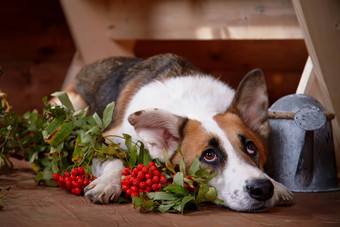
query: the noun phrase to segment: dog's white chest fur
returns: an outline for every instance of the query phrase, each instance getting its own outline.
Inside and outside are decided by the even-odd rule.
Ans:
[[[121,135],[122,133],[126,133],[138,140],[134,127],[127,121],[129,115],[137,111],[150,108],[157,108],[165,110],[177,115],[187,117],[191,119],[200,120],[210,118],[216,114],[225,111],[232,101],[234,94],[234,90],[224,83],[210,76],[188,76],[184,77],[169,78],[163,81],[155,81],[148,84],[143,87],[133,96],[125,113],[122,125],[119,130],[114,133],[117,135]]]

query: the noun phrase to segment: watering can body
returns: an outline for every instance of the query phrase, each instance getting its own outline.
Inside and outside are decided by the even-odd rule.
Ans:
[[[288,118],[270,118],[269,123],[271,128],[271,132],[268,141],[268,147],[269,151],[267,163],[265,168],[269,176],[285,185],[289,189],[296,192],[312,192],[331,191],[338,190],[337,173],[332,132],[331,119],[327,118],[324,113],[326,112],[325,108],[316,100],[310,96],[293,94],[284,97],[278,100],[270,107],[269,111],[273,113],[292,113],[294,117],[290,119]]]

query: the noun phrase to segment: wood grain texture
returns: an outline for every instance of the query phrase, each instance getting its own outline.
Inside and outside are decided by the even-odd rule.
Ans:
[[[188,212],[183,215],[177,214],[171,214],[153,213],[143,214],[133,208],[131,204],[116,204],[98,205],[90,204],[85,200],[83,196],[77,196],[70,193],[63,189],[35,185],[33,178],[34,174],[30,168],[28,162],[14,160],[15,169],[9,173],[0,173],[0,186],[13,185],[7,197],[4,198],[5,206],[2,212],[0,210],[0,226],[149,226],[257,226],[265,226],[269,225],[280,226],[305,226],[340,225],[339,215],[340,211],[340,192],[322,193],[295,193],[295,204],[288,207],[275,207],[264,213],[242,213],[236,212],[211,204],[206,204],[201,206],[199,211]]]
[[[107,24],[102,25],[108,28],[113,39],[173,39],[175,40],[182,39],[212,40],[221,39],[301,39],[302,37],[291,2],[287,0],[270,1],[266,0],[257,1],[251,0],[190,0],[184,1],[162,0],[135,0],[131,1],[115,0],[101,2],[96,4],[105,5],[106,20]]]
[[[332,123],[333,125],[333,135],[338,169],[338,173],[340,173],[340,99],[339,101],[340,93],[339,85],[340,83],[339,71],[340,72],[340,20],[340,1],[334,0],[316,0],[312,1],[300,0],[294,0],[293,3],[295,10],[306,44],[313,66],[313,70],[317,82],[315,91],[318,91],[316,98],[321,100],[325,106],[330,111],[335,112],[336,116]]]

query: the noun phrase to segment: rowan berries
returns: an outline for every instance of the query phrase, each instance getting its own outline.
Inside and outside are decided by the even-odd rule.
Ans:
[[[78,174],[78,169],[73,169],[72,168],[71,173],[73,176],[77,176]]]
[[[154,162],[150,162],[148,163],[149,167],[154,166],[155,166],[155,163]]]
[[[154,176],[152,179],[152,180],[154,183],[158,183],[159,181],[159,177],[158,176]]]
[[[152,185],[153,183],[152,179],[147,179],[146,182],[147,185]]]
[[[150,170],[153,171],[157,170],[157,168],[154,164],[153,166],[150,166]]]
[[[55,181],[59,181],[58,180],[60,176],[58,173],[56,173],[52,175],[52,177]]]
[[[132,191],[131,196],[135,196],[139,197],[139,194],[137,192],[133,192]]]
[[[143,173],[147,173],[149,170],[149,168],[145,166],[142,168]]]
[[[147,173],[144,175],[145,179],[151,179],[152,178],[152,174],[151,173]]]
[[[139,190],[137,186],[131,186],[131,190],[134,192],[137,192]]]
[[[139,193],[144,192],[148,193],[149,192],[155,192],[162,188],[167,182],[168,184],[166,176],[160,173],[156,166],[154,162],[150,162],[148,167],[142,164],[137,165],[137,167],[131,168],[126,168],[122,171],[123,179],[121,180],[122,190],[125,194],[125,197],[128,198],[131,196],[139,196]]]
[[[84,172],[84,168],[82,167],[78,167],[78,169],[77,169],[79,174],[83,174]]]
[[[62,175],[56,173],[52,175],[52,178],[58,183],[59,187],[64,188],[65,188],[70,191],[74,194],[79,195],[83,193],[84,188],[92,182],[93,176],[90,175],[85,173],[85,169],[83,167],[79,167],[77,168],[73,168],[70,172],[66,172]]]
[[[129,188],[129,186],[125,184],[126,185],[122,185],[122,191],[127,191]]]
[[[137,168],[139,171],[143,169],[143,167],[146,167],[142,164],[139,164],[137,167]]]

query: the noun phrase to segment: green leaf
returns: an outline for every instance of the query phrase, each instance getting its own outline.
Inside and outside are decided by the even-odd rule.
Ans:
[[[88,107],[85,109],[80,109],[76,111],[71,115],[74,117],[85,117],[86,115],[86,113],[88,109]]]
[[[48,104],[48,100],[47,96],[44,96],[42,99],[43,104],[46,106]]]
[[[175,200],[178,198],[173,195],[169,193],[163,192],[150,192],[149,194],[148,192],[148,197],[153,200]]]
[[[162,190],[167,191],[168,191],[173,193],[179,195],[183,196],[188,195],[188,192],[185,187],[181,186],[177,184],[171,184],[173,185],[169,185]]]
[[[123,134],[123,136],[125,139],[125,146],[126,146],[128,151],[130,151],[132,146],[132,140],[131,136],[127,134]]]
[[[143,149],[139,149],[139,153],[138,157],[137,164],[144,164],[143,160],[144,158],[144,153],[147,152]]]
[[[178,146],[176,150],[177,150],[177,153],[178,151],[183,158],[183,155],[180,148]]]
[[[71,120],[70,122],[61,124],[56,131],[56,132],[51,138],[47,139],[47,142],[51,144],[52,146],[56,147],[61,143],[63,142],[65,138],[71,134],[74,128],[74,124]]]
[[[103,161],[107,160],[106,159],[106,155],[102,153],[97,153],[97,156],[98,160]]]
[[[98,126],[101,128],[103,128],[103,123],[98,114],[96,113],[94,113],[93,116],[93,118]]]
[[[91,129],[86,132],[86,134],[92,135],[95,134],[93,135],[98,134],[100,133],[100,129],[96,126],[92,127]]]
[[[152,159],[147,149],[144,148],[144,144],[140,141],[138,141],[139,145],[139,149],[138,162],[136,163],[140,164],[144,164],[145,166],[149,165],[147,164],[152,161]]]
[[[131,148],[130,155],[130,159],[128,165],[131,169],[136,163],[137,159],[137,147],[135,145]]]
[[[166,212],[172,208],[175,204],[161,204],[160,206],[159,204],[158,210],[163,213]]]
[[[145,201],[143,197],[132,196],[131,199],[132,197],[132,202],[134,206],[135,209],[141,206],[142,206],[142,205]]]
[[[170,161],[168,157],[167,153],[165,149],[163,149],[164,161],[165,164],[168,169],[175,174],[176,174],[176,172],[173,165]]]
[[[216,201],[223,204],[224,202],[224,200],[217,198],[216,198],[215,202]]]
[[[63,105],[68,109],[72,111],[74,111],[74,109],[73,105],[68,96],[65,92],[61,91],[62,92],[56,92],[51,95],[51,96],[55,97],[59,97],[58,98],[62,104]]]
[[[84,152],[83,148],[78,145],[81,143],[81,135],[78,135],[78,136],[75,143],[73,152],[72,157],[72,161],[73,163],[77,163],[79,164],[82,160],[84,153]]]
[[[205,198],[205,194],[206,194],[209,188],[208,189],[208,185],[204,184],[200,184],[199,187],[199,188],[196,198],[196,202],[197,204],[201,203],[204,199]]]
[[[112,102],[111,103],[107,105],[103,113],[103,125],[102,130],[103,130],[107,127],[108,127],[112,120],[113,111],[115,106],[115,104],[116,103]]]
[[[185,177],[186,173],[186,169],[184,161],[183,156],[181,156],[180,163],[179,168],[180,166],[180,172],[182,172]]]
[[[200,162],[199,163],[199,159],[197,156],[191,165],[189,170],[189,174],[192,175],[196,175],[194,174],[198,171]]]
[[[191,200],[192,202],[195,198],[194,196],[188,195],[189,196],[185,196],[182,201],[181,204],[181,208],[180,212],[183,214],[184,213],[184,209],[187,203],[188,204]]]
[[[50,122],[50,123],[44,130],[50,134],[57,130],[58,127],[64,122],[65,118],[64,116],[59,116],[57,117]]]
[[[45,181],[46,180],[52,179],[52,177],[53,173],[49,170],[44,170],[42,177]]]
[[[51,169],[53,173],[58,173],[59,172],[58,161],[55,157],[53,160],[52,158],[51,165]]]
[[[43,181],[45,185],[54,187],[58,186],[58,184],[55,180],[51,179],[46,179]]]
[[[35,177],[35,180],[38,184],[42,179],[43,181],[43,176],[42,172],[38,172]]]
[[[153,161],[152,160],[152,159],[148,151],[149,150],[144,149],[144,145],[141,145],[140,148],[140,150],[144,150],[143,161],[142,163],[147,166],[149,162]]]
[[[201,177],[208,177],[210,173],[210,169],[200,169],[196,171],[195,175]]]
[[[175,175],[173,180],[175,184],[179,185],[183,187],[184,187],[184,182],[183,173],[181,172],[177,172],[176,175]]]
[[[29,161],[31,163],[33,163],[35,161],[38,154],[38,152],[34,152]]]
[[[204,200],[206,202],[210,202],[215,201],[217,197],[217,193],[216,188],[212,186],[208,186],[208,190],[205,195]]]
[[[209,176],[209,177],[205,179],[205,183],[211,182],[209,181],[214,178],[218,173],[219,172],[214,172],[214,173]]]

